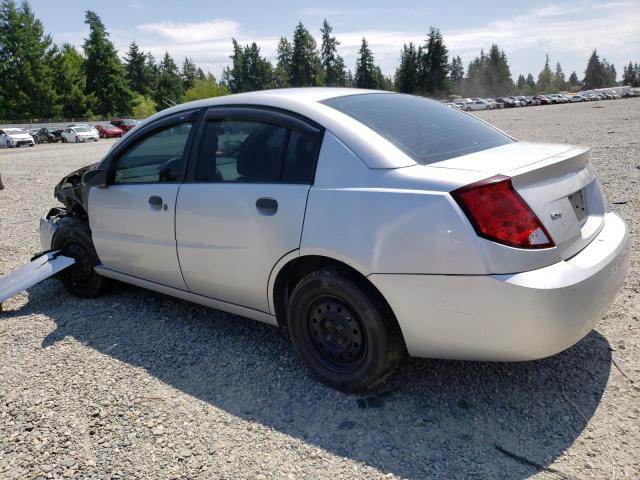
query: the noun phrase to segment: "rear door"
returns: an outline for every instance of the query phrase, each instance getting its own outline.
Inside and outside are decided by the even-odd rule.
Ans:
[[[136,136],[113,156],[109,170],[109,185],[103,188],[95,187],[89,190],[89,217],[93,240],[98,254],[104,266],[112,270],[175,288],[186,290],[186,286],[182,277],[176,252],[175,225],[176,198],[184,173],[196,113],[187,113],[164,120],[141,135]]]
[[[312,182],[321,138],[321,129],[302,120],[277,111],[249,108],[214,108],[207,112],[201,125],[189,170],[188,181],[180,188],[176,211],[176,234],[178,255],[185,281],[190,291],[233,304],[268,312],[268,280],[272,269],[280,258],[299,247],[308,192]]]

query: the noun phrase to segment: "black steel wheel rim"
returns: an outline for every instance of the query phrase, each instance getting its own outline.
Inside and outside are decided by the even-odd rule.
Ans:
[[[338,373],[350,373],[356,371],[362,364],[366,357],[366,334],[361,320],[345,302],[334,296],[322,296],[313,302],[307,313],[305,334],[308,345],[315,359],[325,367]]]
[[[75,264],[69,268],[69,274],[72,281],[77,284],[85,282],[89,280],[93,273],[93,265],[88,251],[81,245],[77,243],[69,243],[64,250],[64,254],[74,259],[75,260]]]

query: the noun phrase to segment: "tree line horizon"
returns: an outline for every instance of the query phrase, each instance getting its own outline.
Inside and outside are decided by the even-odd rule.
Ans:
[[[384,75],[366,39],[362,39],[353,72],[337,52],[340,44],[326,18],[320,28],[320,45],[301,21],[295,27],[291,40],[285,36],[280,37],[274,62],[263,56],[256,41],[242,46],[232,37],[232,52],[229,65],[225,67],[219,80],[186,57],[180,67],[167,51],[158,62],[150,52],[142,52],[134,40],[121,60],[101,18],[91,10],[85,11],[85,22],[89,27],[89,34],[82,46],[82,53],[71,44],[56,45],[45,31],[43,23],[35,17],[28,0],[18,6],[14,0],[3,0],[0,4],[0,102],[0,119],[7,120],[131,116],[141,118],[178,103],[216,96],[273,88],[324,86],[368,88],[395,91],[442,99],[457,95],[465,97],[494,97],[517,94],[531,95],[570,90],[575,91],[618,85],[616,68],[594,50],[589,58],[581,81],[574,70],[567,79],[558,61],[553,69],[548,55],[536,79],[532,73],[513,80],[506,52],[494,43],[486,53],[484,49],[465,68],[459,55],[449,58],[449,51],[438,28],[431,26],[422,45],[407,42],[399,50],[399,63],[393,75]],[[630,62],[624,66],[622,85],[640,86],[639,63]]]

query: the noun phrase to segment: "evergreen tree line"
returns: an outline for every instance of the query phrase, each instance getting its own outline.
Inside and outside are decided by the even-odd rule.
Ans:
[[[26,0],[17,7],[15,0],[0,0],[0,119],[65,118],[122,115],[143,117],[180,102],[228,94],[273,88],[319,86],[352,87],[390,90],[439,98],[454,94],[469,97],[493,97],[517,93],[526,95],[612,86],[616,84],[616,68],[594,50],[588,61],[582,81],[574,70],[567,80],[559,62],[552,68],[548,54],[536,80],[533,74],[519,75],[514,83],[506,53],[497,45],[492,45],[486,54],[484,50],[467,65],[466,71],[459,55],[451,59],[442,35],[437,28],[431,26],[422,45],[406,44],[401,47],[399,64],[393,76],[383,74],[366,39],[362,38],[353,73],[338,52],[339,43],[331,26],[325,19],[320,29],[320,45],[300,21],[290,38],[280,37],[274,63],[268,60],[255,42],[243,46],[232,38],[232,54],[219,82],[186,57],[180,67],[167,51],[159,61],[132,42],[121,61],[102,21],[94,11],[87,11],[84,18],[90,30],[80,52],[71,44],[55,45]],[[639,64],[630,62],[623,70],[623,85],[640,86]]]
[[[92,11],[86,11],[85,22],[89,27],[89,34],[82,46],[82,53],[70,44],[56,45],[45,31],[42,22],[36,18],[28,2],[17,5],[14,0],[3,0],[0,4],[0,103],[0,119],[8,120],[58,118],[70,118],[120,115],[144,117],[168,106],[185,101],[220,95],[229,93],[226,86],[219,85],[211,74],[206,74],[187,57],[180,68],[167,52],[158,63],[151,54],[142,52],[134,41],[131,45],[122,62],[99,15]]]
[[[338,54],[337,47],[341,44],[332,33],[333,29],[325,19],[320,29],[321,35],[320,47],[311,33],[301,22],[295,27],[291,41],[286,37],[281,37],[278,42],[275,65],[271,63],[267,58],[261,55],[259,46],[255,42],[242,46],[236,40],[232,39],[233,52],[231,56],[231,65],[224,69],[222,80],[232,93],[237,93],[272,88],[319,86],[350,87],[393,90],[393,82],[391,78],[384,75],[375,60],[366,38],[363,38],[356,62],[355,74],[345,66],[344,59]]]

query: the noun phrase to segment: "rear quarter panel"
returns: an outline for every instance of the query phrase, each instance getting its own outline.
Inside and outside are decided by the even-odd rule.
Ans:
[[[475,245],[475,235],[459,212],[448,192],[461,185],[475,181],[480,177],[475,172],[448,172],[419,165],[396,169],[370,169],[331,133],[327,132],[319,157],[315,183],[309,194],[301,244],[300,255],[322,255],[340,260],[366,275],[373,273],[402,273],[487,274],[487,268]]]

